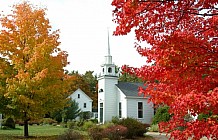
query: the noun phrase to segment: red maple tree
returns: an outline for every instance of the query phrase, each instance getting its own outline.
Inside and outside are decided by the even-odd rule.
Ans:
[[[114,35],[125,35],[134,29],[137,41],[135,46],[140,55],[147,58],[147,62],[154,65],[145,65],[140,68],[136,68],[124,66],[123,68],[130,73],[134,73],[139,77],[147,81],[148,87],[145,89],[140,88],[140,94],[151,96],[150,100],[156,104],[164,104],[170,106],[170,113],[174,115],[169,122],[159,124],[161,131],[171,133],[170,137],[179,140],[185,140],[189,138],[199,139],[204,136],[214,139],[218,138],[218,0],[113,0],[112,5],[116,7],[113,12],[114,16],[114,22],[118,24]],[[189,114],[196,117],[203,114],[208,117],[203,119],[199,119],[188,121],[184,118]],[[152,47],[143,46],[143,43],[152,45]]]

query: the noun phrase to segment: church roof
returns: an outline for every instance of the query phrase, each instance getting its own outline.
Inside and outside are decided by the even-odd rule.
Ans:
[[[120,82],[119,80],[118,84],[115,85],[127,96],[131,97],[143,97],[143,93],[141,96],[138,95],[139,90],[138,92],[138,89],[140,87],[146,88],[143,83],[129,82]]]

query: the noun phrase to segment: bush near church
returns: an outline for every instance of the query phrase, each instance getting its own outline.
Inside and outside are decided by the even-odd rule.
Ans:
[[[15,129],[15,122],[13,118],[10,117],[8,118],[5,120],[4,120],[2,125],[5,126],[2,128],[7,129],[9,128],[10,129]]]
[[[169,107],[167,106],[162,106],[158,108],[156,113],[155,114],[153,119],[152,122],[153,125],[157,124],[161,122],[165,122],[169,121],[172,115],[170,115],[168,111],[169,111]]]
[[[104,129],[103,131],[103,135],[107,138],[111,140],[119,140],[123,138],[124,137],[126,137],[128,131],[127,127],[120,125],[112,125],[114,126],[110,126]]]
[[[120,120],[112,121],[118,124],[119,125],[121,125],[127,127],[127,131],[126,138],[134,138],[132,137],[138,136],[140,137],[144,135],[145,132],[146,134],[148,126],[144,124],[133,118],[128,118],[130,117],[126,118]]]

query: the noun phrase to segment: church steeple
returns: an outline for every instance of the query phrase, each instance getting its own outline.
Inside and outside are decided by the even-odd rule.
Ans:
[[[112,57],[110,53],[110,44],[109,33],[109,29],[108,32],[108,41],[107,54],[105,57],[105,64],[112,64]]]
[[[115,64],[113,64],[112,60],[112,56],[110,50],[110,40],[109,29],[107,32],[107,40],[108,38],[107,45],[107,53],[105,57],[105,62],[101,65],[102,69],[102,71],[100,75],[101,76],[111,76],[115,77],[113,76],[117,77],[118,75],[116,72]]]
[[[116,84],[118,84],[118,73],[116,73],[116,67],[114,63],[112,62],[112,58],[110,50],[110,42],[109,29],[107,35],[108,35],[107,48],[105,47],[107,51],[105,57],[105,62],[101,65],[101,69],[102,69],[100,74],[98,77],[98,89],[99,87],[98,96],[98,120],[100,123],[104,123],[111,120],[113,116],[117,116],[117,99],[117,95],[119,95],[115,93],[117,92]]]

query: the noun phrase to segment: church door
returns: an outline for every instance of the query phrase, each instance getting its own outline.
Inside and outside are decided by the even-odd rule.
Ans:
[[[100,103],[100,123],[103,123],[103,103]]]

